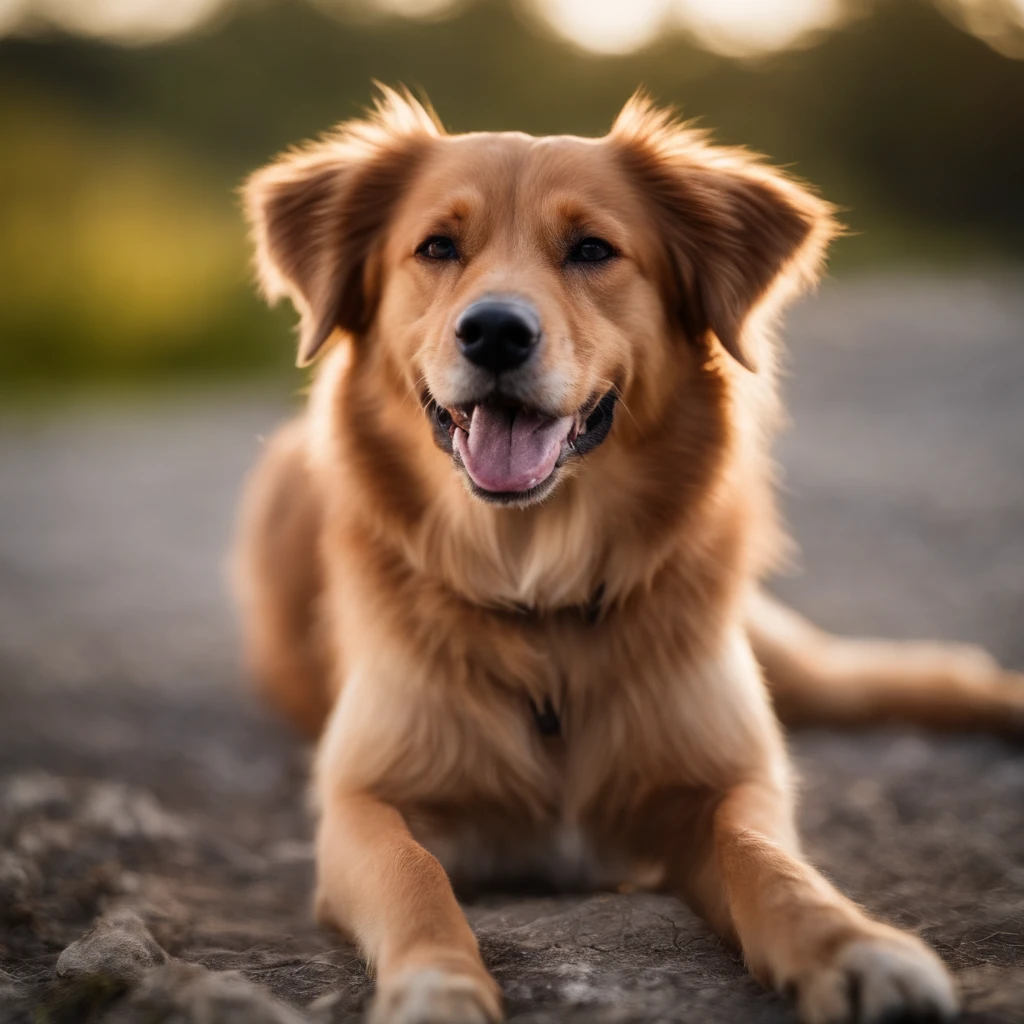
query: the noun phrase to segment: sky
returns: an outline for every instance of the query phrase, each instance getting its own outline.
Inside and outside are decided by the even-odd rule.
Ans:
[[[819,31],[837,26],[842,17],[840,0],[521,0],[523,5],[555,31],[578,46],[599,53],[627,53],[644,46],[669,27],[684,27],[710,50],[732,56],[748,56],[786,48]],[[128,42],[149,42],[171,37],[198,27],[217,13],[226,0],[0,0],[0,35],[38,25],[52,25],[68,31]],[[1024,26],[1024,0],[938,0],[962,25],[999,48],[998,41],[1008,19]],[[464,0],[360,0],[386,14],[417,18],[441,17],[458,9]],[[352,0],[308,0],[323,7],[340,9],[351,4]]]

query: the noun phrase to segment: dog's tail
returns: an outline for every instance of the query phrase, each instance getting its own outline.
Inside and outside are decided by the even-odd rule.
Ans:
[[[761,590],[753,598],[748,609],[748,630],[754,653],[764,670],[777,712],[785,724],[861,727],[892,721],[946,731],[985,731],[1024,738],[1024,674],[1003,670],[985,651],[974,646],[939,642],[896,642],[874,639],[844,638],[826,633]]]

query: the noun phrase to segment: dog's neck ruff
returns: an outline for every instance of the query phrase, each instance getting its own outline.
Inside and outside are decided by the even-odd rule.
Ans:
[[[546,695],[541,706],[531,697],[529,701],[537,730],[544,738],[553,738],[562,736],[561,712],[555,706],[551,698]],[[569,606],[577,609],[582,618],[587,625],[597,625],[603,610],[602,604],[605,592],[605,584],[601,583],[588,604]],[[543,614],[527,606],[518,606],[517,613],[524,615],[536,615]]]
[[[561,718],[550,697],[546,697],[541,708],[531,697],[530,704],[536,726],[541,735],[548,737],[556,737],[561,735]]]
[[[605,593],[605,584],[601,583],[595,591],[590,601],[585,604],[568,606],[564,609],[553,609],[549,612],[543,612],[526,605],[515,605],[515,614],[526,617],[540,616],[571,609],[577,610],[585,623],[592,626],[599,622],[603,609],[603,601]],[[561,712],[555,705],[550,696],[545,696],[541,705],[532,697],[527,697],[537,730],[544,738],[556,738],[562,735]]]
[[[538,609],[531,605],[520,603],[516,603],[511,606],[514,613],[519,616],[526,617],[542,617],[567,611],[576,610],[587,625],[595,625],[600,621],[604,608],[605,585],[603,581],[594,592],[590,600],[581,604],[572,604],[546,609]],[[509,610],[506,606],[495,606],[494,610],[503,611]]]

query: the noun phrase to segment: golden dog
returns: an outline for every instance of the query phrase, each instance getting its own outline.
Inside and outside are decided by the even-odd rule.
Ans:
[[[300,364],[325,351],[306,412],[271,442],[245,499],[237,559],[249,657],[267,695],[318,741],[318,914],[356,940],[378,973],[373,1020],[388,1024],[473,1024],[501,1019],[501,1000],[449,881],[542,874],[562,885],[653,885],[679,895],[741,951],[760,980],[792,995],[804,1022],[953,1016],[958,1002],[942,964],[920,940],[875,920],[842,896],[803,859],[795,829],[791,773],[777,717],[841,724],[900,718],[941,727],[1021,728],[1024,693],[982,653],[961,647],[838,640],[821,633],[756,590],[780,549],[769,448],[778,414],[772,322],[786,300],[814,281],[836,224],[826,203],[742,151],[722,148],[636,97],[603,139],[486,133],[451,136],[413,99],[386,90],[376,112],[254,174],[244,190],[263,288],[271,300],[286,295],[301,313]]]

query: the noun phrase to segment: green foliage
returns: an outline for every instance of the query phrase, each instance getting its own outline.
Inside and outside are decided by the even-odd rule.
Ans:
[[[506,0],[472,3],[451,20],[425,24],[395,19],[334,19],[297,0],[249,0],[207,32],[148,48],[125,48],[55,36],[0,41],[0,378],[9,387],[60,379],[129,379],[168,374],[267,372],[291,363],[288,311],[270,315],[253,298],[235,189],[246,173],[281,149],[359,111],[371,99],[371,79],[423,88],[452,130],[519,128],[535,132],[602,133],[637,84],[713,128],[721,141],[748,144],[790,167],[842,207],[852,234],[837,245],[835,270],[902,262],[953,264],[1024,257],[1024,62],[1009,60],[952,25],[927,0],[880,0],[813,45],[749,63],[704,53],[682,34],[666,36],[645,51],[626,57],[595,57],[549,36]]]

